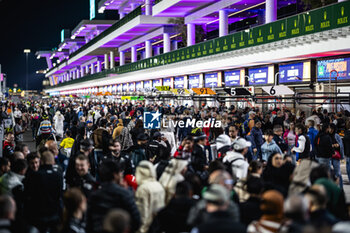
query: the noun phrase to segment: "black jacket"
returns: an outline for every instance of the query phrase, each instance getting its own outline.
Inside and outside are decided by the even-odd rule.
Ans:
[[[191,159],[191,164],[194,170],[197,171],[204,171],[204,168],[207,163],[206,154],[204,150],[199,144],[195,144],[193,148]]]
[[[164,142],[166,143],[166,146],[165,146],[156,140],[153,140],[148,144],[146,152],[149,159],[150,158],[154,158],[154,164],[157,164],[160,160],[164,159],[168,159],[170,155],[171,149],[171,147],[168,141]]]
[[[258,198],[254,197],[250,197],[246,202],[240,204],[240,210],[241,222],[247,226],[253,221],[256,220],[260,219],[260,218],[262,215],[262,213],[260,209],[261,200]]]
[[[66,182],[70,187],[74,183],[74,179],[80,178],[76,171],[75,166],[75,161],[79,154],[82,154],[82,151],[81,153],[71,154],[68,164],[65,176]],[[94,177],[96,176],[97,170],[97,166],[94,157],[93,153],[91,153],[90,155],[89,153],[90,172],[90,174]]]
[[[90,196],[88,200],[87,221],[87,232],[102,232],[102,227],[104,218],[110,210],[118,208],[122,209],[126,211],[130,214],[131,220],[131,231],[134,232],[140,227],[141,221],[140,214],[134,200],[132,193],[116,184],[111,182],[107,183],[103,183],[100,189],[93,192]]]
[[[87,173],[87,174],[81,177],[82,176],[77,176],[73,177],[73,178],[69,185],[69,188],[76,187],[80,189],[84,194],[87,198],[88,198],[93,191],[96,190],[97,186],[97,183],[95,178],[89,173]]]
[[[315,153],[317,157],[324,158],[331,158],[334,153],[334,149],[332,146],[332,141],[331,137],[327,133],[321,132],[316,136],[314,143],[315,147]]]
[[[117,161],[124,169],[124,175],[135,174],[135,167],[128,153],[124,151],[121,151],[121,153],[119,157],[116,157],[111,154],[110,153],[102,157],[101,163],[106,160],[112,159],[113,160]]]
[[[211,213],[207,221],[204,223],[198,226],[198,232],[201,233],[233,233],[231,232],[240,233],[246,233],[246,227],[242,224],[241,223],[232,221],[232,218],[228,211],[218,211],[217,212]]]
[[[159,212],[153,222],[150,228],[149,233],[159,233],[163,232],[167,233],[190,232],[192,227],[187,224],[187,220],[190,209],[194,206],[195,202],[194,200],[189,198],[182,197],[180,198],[173,198],[166,207]]]
[[[274,135],[273,139],[279,147],[280,148],[282,152],[286,152],[288,149],[288,145],[283,138],[279,137],[278,135]]]
[[[41,165],[38,172],[34,173],[26,179],[24,190],[26,198],[25,205],[25,212],[27,217],[31,220],[35,222],[40,221],[58,221],[61,214],[62,208],[63,179],[63,175],[57,166],[49,165]]]
[[[344,153],[346,157],[350,157],[350,130],[346,130],[345,133],[343,140],[344,149]]]

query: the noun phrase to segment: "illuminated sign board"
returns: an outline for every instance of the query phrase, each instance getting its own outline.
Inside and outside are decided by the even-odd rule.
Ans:
[[[96,16],[96,5],[95,0],[90,0],[90,20],[94,19]]]
[[[136,82],[136,91],[141,91],[143,89],[143,85],[141,84],[144,84],[140,81],[141,82]]]
[[[218,73],[207,73],[209,74],[205,74],[205,87],[217,87],[218,85]]]
[[[63,42],[65,38],[65,29],[62,29],[61,32],[61,42]]]
[[[329,81],[330,76],[332,81],[335,81],[338,71],[338,75],[337,80],[345,80],[350,79],[350,68],[349,70],[350,64],[350,58],[341,58],[337,59],[321,60],[317,61],[317,81]]]
[[[279,83],[287,83],[302,82],[303,80],[303,63],[295,63],[293,64],[279,65]]]
[[[200,76],[198,75],[190,75],[189,78],[189,86],[190,90],[192,88],[199,88],[200,84]]]
[[[123,88],[122,84],[119,84],[117,88],[118,93],[119,92],[122,92]]]
[[[268,80],[268,67],[260,67],[262,68],[249,69],[249,85],[256,85],[267,84]]]
[[[155,79],[157,80],[153,80],[153,87],[160,86],[162,86],[162,79]]]
[[[226,71],[224,72],[225,82],[225,86],[239,86],[240,84],[240,72],[241,74],[240,70],[237,70],[233,71]]]
[[[163,81],[163,85],[166,86],[172,87],[172,78],[164,78]]]
[[[185,84],[185,77],[183,76],[179,77],[175,77],[174,86],[176,88],[184,88]]]

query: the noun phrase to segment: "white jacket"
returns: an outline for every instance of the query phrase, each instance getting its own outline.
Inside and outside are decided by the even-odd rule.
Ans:
[[[233,151],[229,151],[223,159],[223,163],[233,163],[231,164],[232,168],[232,173],[235,179],[236,177],[238,180],[246,177],[247,176],[249,164],[248,163],[245,159],[243,155],[239,153]]]

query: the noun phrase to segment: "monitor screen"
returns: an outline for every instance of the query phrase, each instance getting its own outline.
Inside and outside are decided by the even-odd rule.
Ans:
[[[172,87],[172,79],[170,78],[164,78],[163,81],[163,85],[166,86]]]
[[[330,77],[332,81],[335,81],[337,76],[337,80],[345,80],[350,79],[350,68],[349,70],[350,62],[350,58],[340,58],[336,59],[322,60],[317,61],[317,81],[329,81]],[[337,75],[337,71],[338,73],[338,78]]]
[[[218,85],[218,73],[207,73],[209,74],[205,74],[205,87],[211,88],[212,87],[217,87]]]
[[[162,80],[160,79],[155,79],[157,80],[153,80],[153,87],[160,86],[162,86]]]
[[[136,91],[141,91],[143,87],[141,80],[140,82],[136,82]]]
[[[240,84],[240,70],[237,70],[233,71],[226,71],[224,72],[225,82],[225,86],[239,86]]]
[[[192,88],[199,88],[200,80],[200,75],[190,75],[189,78],[189,86],[190,90]]]
[[[175,77],[175,83],[174,87],[177,88],[184,88],[185,80],[184,76],[180,76],[182,77]]]
[[[300,63],[289,64],[283,65],[279,65],[279,75],[280,73],[279,79],[279,83],[287,83],[302,82],[303,80],[303,64],[302,62]]]
[[[263,67],[259,68],[249,69],[249,85],[258,85],[267,84],[268,80],[268,67]]]

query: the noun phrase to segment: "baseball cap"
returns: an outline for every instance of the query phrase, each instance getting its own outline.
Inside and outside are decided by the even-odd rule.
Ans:
[[[143,133],[142,133],[137,136],[137,140],[144,141],[149,139],[148,135]]]
[[[208,189],[203,195],[203,199],[211,203],[213,203],[219,205],[223,205],[228,202],[230,201],[230,194],[228,190],[224,187],[222,185],[216,184],[212,184]]]
[[[232,146],[235,151],[240,150],[242,150],[251,146],[252,145],[251,142],[248,141],[243,138],[238,138],[232,145]]]
[[[217,150],[219,150],[224,147],[227,146],[231,146],[231,140],[229,136],[224,134],[222,134],[218,136],[216,140],[216,144]]]

